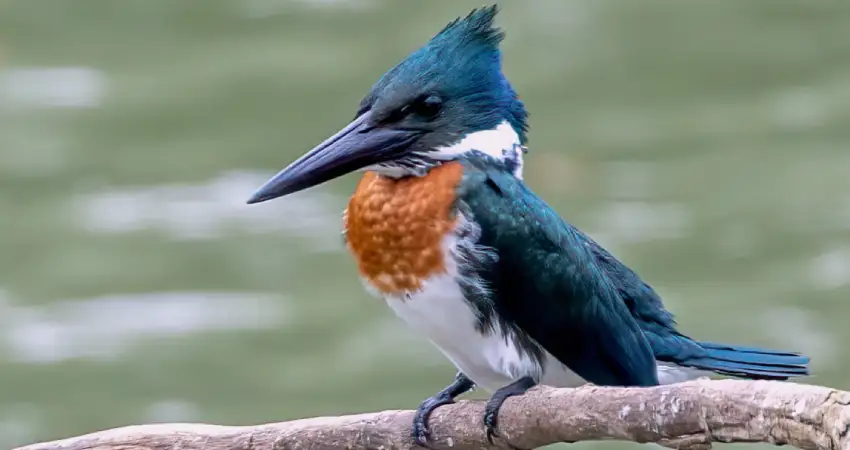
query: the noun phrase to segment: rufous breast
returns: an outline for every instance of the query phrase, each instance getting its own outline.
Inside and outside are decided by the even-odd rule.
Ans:
[[[419,290],[425,279],[446,272],[446,238],[454,230],[457,220],[454,210],[455,195],[463,174],[462,164],[451,162],[435,168],[423,177],[388,178],[372,172],[365,173],[349,203],[344,217],[347,245],[355,257],[361,276],[383,295],[401,295]]]

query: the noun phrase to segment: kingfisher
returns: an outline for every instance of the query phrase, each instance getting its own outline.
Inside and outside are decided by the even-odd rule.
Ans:
[[[489,441],[498,435],[498,411],[508,397],[521,395],[534,386],[575,387],[584,384],[643,387],[680,382],[713,374],[744,378],[782,380],[808,374],[809,357],[794,352],[699,341],[682,334],[657,292],[632,270],[583,232],[568,223],[526,185],[522,165],[527,154],[528,113],[502,70],[500,44],[506,34],[493,24],[499,8],[495,5],[479,8],[452,21],[425,44],[380,77],[360,103],[352,122],[286,167],[261,186],[247,203],[263,202],[301,191],[353,172],[363,173],[343,215],[343,236],[367,290],[382,298],[409,327],[427,337],[458,370],[451,384],[419,404],[412,423],[411,438],[420,446],[429,446],[428,419],[432,412],[478,386],[489,393],[482,422]]]

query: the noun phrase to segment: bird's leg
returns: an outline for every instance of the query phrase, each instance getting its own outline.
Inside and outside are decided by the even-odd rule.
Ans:
[[[474,384],[463,372],[458,372],[455,377],[454,381],[448,386],[431,397],[428,398],[420,404],[415,413],[412,430],[412,437],[418,445],[426,447],[429,438],[428,421],[430,414],[440,406],[453,403],[455,398],[468,391],[474,389]]]
[[[493,436],[499,436],[496,430],[498,423],[498,413],[504,402],[510,397],[524,394],[538,383],[530,376],[525,376],[495,391],[485,406],[484,422],[488,441],[493,445]]]

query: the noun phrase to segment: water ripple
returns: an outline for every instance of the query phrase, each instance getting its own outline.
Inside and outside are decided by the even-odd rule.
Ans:
[[[28,363],[54,363],[76,358],[113,359],[121,356],[133,345],[143,340],[188,335],[204,332],[261,329],[278,327],[289,318],[280,299],[269,294],[233,292],[147,292],[110,295],[88,299],[63,300],[42,306],[22,306],[13,304],[0,295],[0,345],[4,340],[13,361]]]
[[[42,68],[16,67],[0,71],[0,101],[0,105],[23,107],[70,108],[89,108],[99,106],[105,94],[106,79],[103,73],[98,70],[87,67],[50,67]]]
[[[340,249],[339,236],[343,203],[339,198],[320,189],[314,189],[259,205],[247,205],[245,201],[271,174],[244,172],[225,172],[214,179],[198,184],[174,184],[143,187],[113,188],[104,191],[75,195],[70,202],[70,213],[81,228],[94,233],[122,234],[152,229],[166,233],[172,238],[179,240],[219,239],[228,231],[254,233],[280,232],[309,240],[312,251],[334,251]]]

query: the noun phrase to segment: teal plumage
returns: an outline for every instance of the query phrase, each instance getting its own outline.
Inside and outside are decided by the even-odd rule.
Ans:
[[[370,186],[406,184],[417,186],[404,192],[420,192],[447,169],[462,181],[451,181],[440,203],[432,198],[429,206],[441,205],[441,214],[453,204],[454,224],[418,216],[416,229],[441,230],[427,249],[399,243],[412,240],[411,207],[404,218],[388,210],[393,204],[425,201],[426,195],[411,199],[399,193],[367,204],[384,212],[364,219],[371,231],[389,226],[381,217],[394,217],[393,244],[367,233],[374,248],[359,251],[380,264],[371,264],[367,281],[403,320],[430,339],[459,369],[452,384],[419,404],[410,430],[416,443],[428,446],[428,418],[431,412],[477,386],[492,392],[483,415],[488,437],[496,433],[499,408],[508,397],[522,394],[535,385],[576,386],[588,381],[598,385],[650,386],[681,381],[712,373],[756,379],[784,379],[808,374],[809,358],[792,352],[696,341],[678,331],[672,314],[666,310],[658,294],[637,274],[582,232],[564,220],[522,181],[528,129],[526,109],[502,71],[499,45],[505,34],[493,26],[496,7],[478,9],[450,23],[431,40],[388,71],[372,87],[360,103],[354,120],[266,182],[248,202],[258,203],[301,191],[357,170],[368,170]],[[418,255],[441,262],[411,281],[408,271]],[[457,200],[449,198],[456,188]]]
[[[478,244],[492,250],[499,258],[482,276],[492,288],[492,309],[500,318],[527,332],[533,340],[586,380],[601,385],[648,386],[658,384],[656,361],[747,378],[783,379],[807,374],[808,358],[788,352],[695,341],[677,331],[673,317],[664,307],[655,291],[632,271],[586,235],[565,221],[499,161],[484,154],[472,152],[463,157],[466,174],[458,197],[466,211],[483,230]]]

